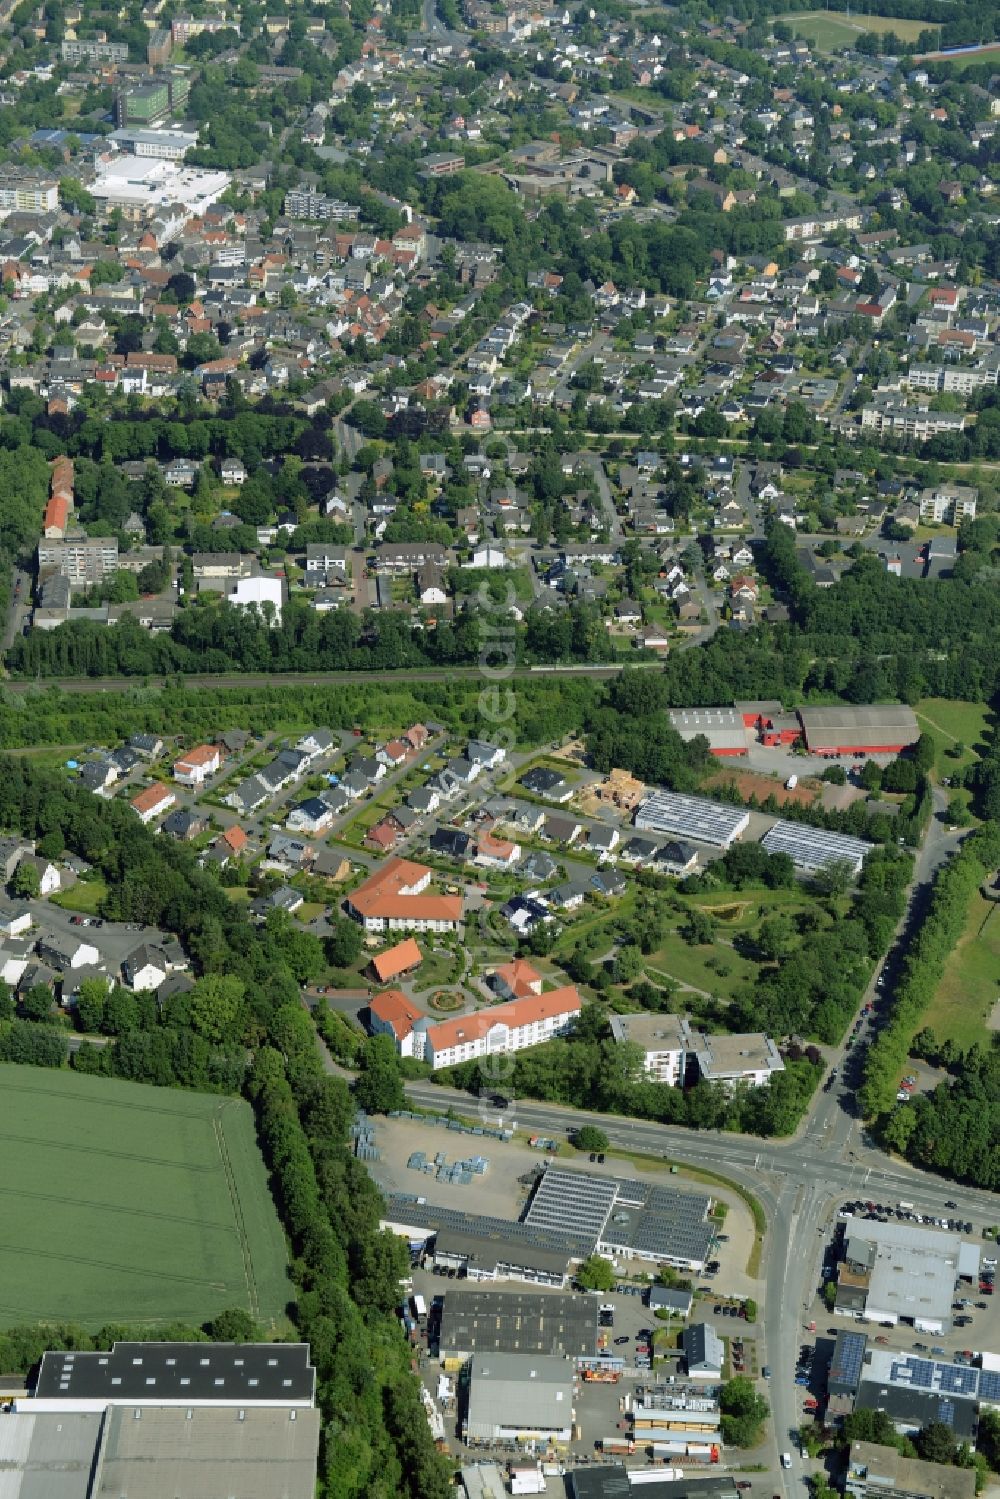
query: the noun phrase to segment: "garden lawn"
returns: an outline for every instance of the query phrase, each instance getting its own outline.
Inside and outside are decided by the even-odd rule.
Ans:
[[[54,893],[51,899],[52,903],[64,909],[92,916],[98,914],[99,907],[107,893],[107,886],[102,879],[80,880],[67,889]]]
[[[268,1328],[282,1328],[289,1294],[284,1239],[269,1192],[249,1106],[243,1100],[142,1085],[61,1071],[1,1065],[0,1091],[5,1129],[0,1242],[0,1315],[6,1323],[73,1321],[93,1329],[108,1321],[151,1325],[173,1321],[198,1325],[228,1308],[242,1307]]]

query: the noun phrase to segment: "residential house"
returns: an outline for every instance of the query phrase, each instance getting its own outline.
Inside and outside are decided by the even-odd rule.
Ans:
[[[174,763],[173,772],[175,779],[184,785],[200,787],[213,775],[218,772],[222,764],[222,752],[218,745],[203,744],[186,752]]]
[[[158,782],[144,788],[131,799],[130,805],[139,817],[143,824],[147,825],[175,805],[176,797],[174,793],[167,785]]]

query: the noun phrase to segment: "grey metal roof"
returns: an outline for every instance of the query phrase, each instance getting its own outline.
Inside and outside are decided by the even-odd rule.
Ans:
[[[494,1353],[476,1355],[471,1359],[467,1427],[471,1435],[501,1427],[511,1427],[534,1431],[559,1430],[573,1425],[573,1365],[566,1359],[552,1355]]]
[[[88,1499],[91,1473],[103,1418],[100,1412],[76,1413],[51,1413],[22,1411],[0,1417],[0,1487],[5,1499]]]
[[[159,1499],[168,1494],[179,1499],[211,1499],[215,1496],[237,1494],[243,1499],[314,1499],[320,1422],[319,1410],[208,1408],[196,1406],[190,1409],[145,1407],[138,1413],[125,1406],[111,1410],[91,1499]]]
[[[598,1332],[598,1313],[594,1299],[578,1296],[481,1289],[449,1290],[444,1297],[439,1340],[442,1356],[457,1356],[462,1354],[503,1352],[552,1354],[567,1357],[593,1357],[596,1351]]]

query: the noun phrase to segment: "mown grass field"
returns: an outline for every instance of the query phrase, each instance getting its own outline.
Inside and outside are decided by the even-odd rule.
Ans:
[[[981,748],[992,733],[992,712],[989,705],[938,698],[928,698],[916,703],[914,710],[920,731],[931,736],[936,748],[934,779],[939,783],[954,776],[956,770],[965,768],[978,759]],[[969,789],[961,788],[955,794],[968,808],[972,798]],[[951,753],[957,744],[962,746],[962,753],[956,757]]]
[[[963,932],[948,961],[933,1002],[915,1029],[930,1027],[939,1041],[950,1039],[959,1047],[966,1048],[977,1043],[988,1044],[990,1035],[985,1025],[994,1001],[1000,993],[1000,908],[977,893],[971,904]]]
[[[867,32],[881,33],[892,32],[906,42],[914,42],[923,30],[928,29],[928,22],[861,14],[853,18],[837,12],[811,11],[789,13],[777,18],[819,50],[830,52],[854,46],[859,36]]]
[[[92,1328],[108,1321],[150,1324],[175,1320],[198,1324],[229,1307],[244,1307],[268,1327],[281,1324],[289,1293],[284,1239],[269,1193],[249,1106],[243,1101],[41,1069],[1,1065],[0,1090],[4,1124],[4,1168],[0,1182],[0,1320],[6,1323],[71,1320]]]

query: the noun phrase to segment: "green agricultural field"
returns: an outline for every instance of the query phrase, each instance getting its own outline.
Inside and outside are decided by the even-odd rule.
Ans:
[[[915,42],[922,31],[929,29],[927,22],[872,15],[858,15],[855,19],[838,12],[813,11],[789,13],[778,18],[791,28],[794,34],[802,37],[821,51],[831,52],[853,47],[859,37],[866,32],[892,32],[905,42]]]
[[[914,1031],[929,1026],[939,1042],[950,1039],[962,1049],[977,1043],[987,1045],[991,1037],[985,1025],[997,995],[1000,970],[1000,910],[995,903],[978,894],[973,899],[961,937],[949,958],[933,1001]]]
[[[249,1106],[242,1101],[56,1071],[3,1064],[0,1068],[0,1100],[4,1122],[4,1169],[0,1183],[0,1319],[7,1324],[69,1320],[94,1328],[108,1321],[149,1324],[173,1321],[198,1324],[229,1307],[244,1307],[269,1328],[280,1324],[289,1295],[284,1238],[269,1193]]]

